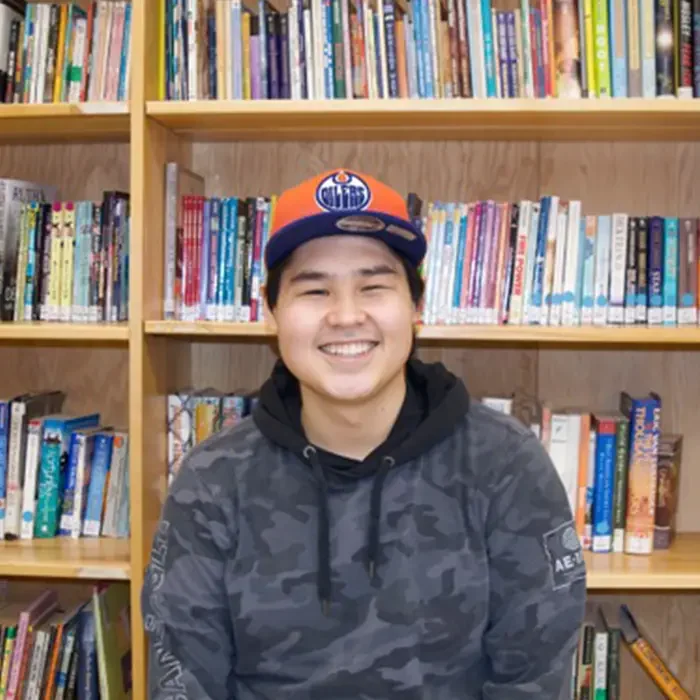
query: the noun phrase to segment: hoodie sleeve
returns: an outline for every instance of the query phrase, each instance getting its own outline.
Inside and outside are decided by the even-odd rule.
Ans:
[[[141,595],[142,612],[149,653],[148,700],[195,700],[235,700],[231,682],[234,659],[233,639],[224,586],[224,566],[230,538],[224,515],[195,469],[191,468],[186,459],[171,487],[155,535]],[[199,460],[205,458],[206,453],[200,453]]]
[[[486,544],[490,559],[490,622],[484,638],[484,648],[490,662],[487,680],[483,688],[483,700],[559,700],[565,687],[571,683],[573,659],[585,613],[586,575],[582,550],[564,487],[545,449],[535,435],[528,434],[520,442],[508,466],[500,475],[491,495],[487,520]]]

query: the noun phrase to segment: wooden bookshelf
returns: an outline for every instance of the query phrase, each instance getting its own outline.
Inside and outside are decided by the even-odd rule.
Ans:
[[[130,543],[128,539],[93,538],[70,539],[62,538],[6,541],[0,542],[0,577],[28,577],[52,579],[129,580],[131,572],[130,559]]]
[[[129,336],[129,327],[127,323],[63,323],[41,322],[0,322],[0,340],[10,340],[31,341],[35,340],[84,342],[108,342],[127,343]]]
[[[576,327],[469,325],[420,325],[417,329],[418,338],[426,341],[468,343],[474,342],[495,343],[521,343],[549,345],[606,345],[655,346],[683,345],[692,346],[700,344],[700,327],[596,327],[592,326]],[[264,322],[240,323],[235,322],[156,320],[144,322],[145,333],[149,335],[220,338],[264,338],[274,336],[272,331]]]
[[[129,105],[125,103],[102,102],[63,104],[0,104],[0,144],[19,143],[46,143],[61,139],[68,139],[74,142],[127,141],[130,133]]]
[[[602,554],[585,553],[589,590],[615,590],[620,591],[637,590],[662,592],[675,590],[700,591],[700,533],[681,534],[670,550],[655,552],[653,556],[640,556],[621,554]]]
[[[64,385],[78,410],[98,405],[109,421],[130,427],[131,539],[38,540],[0,543],[0,575],[7,577],[70,581],[121,580],[131,583],[134,700],[146,700],[147,646],[140,614],[140,593],[165,492],[166,394],[176,387],[214,385],[224,390],[256,387],[267,375],[275,358],[269,347],[272,333],[264,324],[164,321],[162,317],[164,165],[173,159],[205,176],[208,196],[274,194],[321,169],[341,165],[371,172],[402,191],[418,191],[425,200],[538,198],[543,192],[582,200],[584,211],[700,214],[696,189],[700,176],[700,100],[496,100],[316,100],[163,102],[157,99],[158,2],[133,0],[131,104],[0,105],[0,177],[50,179],[60,186],[61,196],[96,198],[104,188],[131,192],[130,319],[123,324],[0,323],[1,386],[8,393],[36,385]],[[700,408],[700,328],[478,326],[420,326],[420,357],[442,361],[463,379],[474,396],[524,390],[554,402],[609,408],[620,390],[662,392],[666,427],[685,434],[678,538],[671,550],[648,557],[586,553],[592,599],[621,601],[646,594],[642,609],[667,655],[678,654],[677,670],[700,698],[700,621],[697,617],[700,601],[700,477],[700,434],[695,426]],[[642,673],[625,682],[625,697],[654,700],[659,696]]]
[[[700,105],[697,100],[649,100],[638,98],[614,99],[469,99],[280,100],[251,100],[147,101],[146,114],[178,135],[209,141],[218,139],[316,141],[322,132],[324,141],[363,139],[406,140],[556,141],[697,141],[700,137]]]

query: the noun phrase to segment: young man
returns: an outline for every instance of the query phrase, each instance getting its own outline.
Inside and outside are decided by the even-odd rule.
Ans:
[[[165,504],[142,597],[144,619],[150,642],[150,699],[163,700],[558,700],[571,682],[572,660],[584,611],[585,569],[564,487],[540,442],[527,427],[470,399],[464,384],[440,364],[427,365],[411,357],[423,286],[418,269],[427,248],[423,233],[411,223],[403,197],[368,175],[340,169],[322,174],[280,195],[267,250],[266,318],[276,330],[280,359],[261,391],[255,416],[195,447],[184,461]]]

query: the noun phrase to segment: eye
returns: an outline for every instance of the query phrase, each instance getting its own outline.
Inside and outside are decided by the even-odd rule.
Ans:
[[[328,292],[326,290],[318,288],[319,289],[312,289],[306,290],[302,292],[302,296],[311,296],[324,295]]]
[[[363,287],[363,291],[375,291],[388,289],[388,287],[384,285],[376,284],[372,285],[368,285]]]

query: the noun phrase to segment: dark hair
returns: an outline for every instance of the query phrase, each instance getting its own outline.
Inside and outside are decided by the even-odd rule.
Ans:
[[[290,258],[286,257],[282,262],[268,270],[265,283],[265,294],[267,302],[272,311],[277,304],[279,296],[282,275],[288,264]],[[413,302],[417,307],[422,300],[424,292],[425,283],[418,270],[402,257],[399,257],[406,274],[409,290]]]

